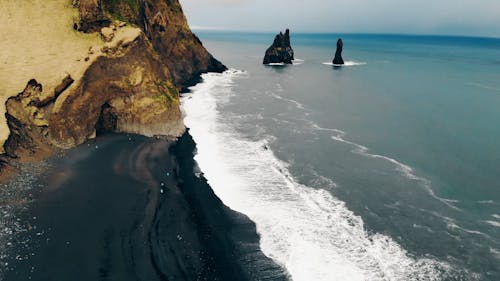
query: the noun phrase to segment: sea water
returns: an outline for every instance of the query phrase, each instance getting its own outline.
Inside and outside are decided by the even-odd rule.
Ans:
[[[286,268],[294,280],[500,280],[500,40],[487,38],[369,35],[292,34],[292,42],[297,60],[290,66],[263,66],[261,57],[273,38],[272,34],[208,32],[199,34],[208,49],[231,69],[227,73],[203,75],[203,82],[184,95],[182,103],[186,123],[198,147],[196,160],[215,192],[227,206],[246,215],[256,223],[264,253]],[[331,65],[338,37],[343,37],[345,67]]]

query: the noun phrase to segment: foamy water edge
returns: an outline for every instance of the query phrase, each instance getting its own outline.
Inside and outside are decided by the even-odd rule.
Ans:
[[[265,254],[287,268],[294,280],[440,280],[443,274],[452,270],[450,265],[430,258],[413,258],[393,240],[389,237],[379,234],[370,235],[365,231],[362,219],[348,210],[343,202],[335,198],[327,191],[308,187],[298,183],[288,171],[287,164],[277,159],[273,152],[268,147],[268,140],[250,141],[238,135],[218,112],[217,105],[233,94],[231,90],[233,79],[246,75],[242,72],[233,70],[222,74],[207,74],[203,76],[204,82],[192,88],[192,93],[184,96],[182,106],[185,116],[185,122],[197,144],[198,152],[195,158],[217,196],[229,207],[248,216],[256,223],[258,232],[261,236],[261,248]]]

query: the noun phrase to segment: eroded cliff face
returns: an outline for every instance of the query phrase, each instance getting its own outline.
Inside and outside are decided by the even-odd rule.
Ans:
[[[191,32],[188,26],[187,21],[177,0],[162,1],[160,0],[145,0],[143,6],[143,12],[142,17],[144,29],[157,51],[164,59],[172,73],[176,83],[184,87],[192,85],[194,80],[203,72],[221,72],[226,70],[226,67],[217,60],[203,47],[201,42],[198,37]]]
[[[156,55],[146,37],[142,34],[133,41],[107,50],[106,55],[97,59],[85,73],[80,84],[73,92],[62,95],[54,104],[49,119],[51,140],[59,147],[68,148],[79,144],[95,135],[100,116],[106,121],[112,117],[115,121],[107,126],[99,126],[101,130],[142,134],[148,136],[160,135],[167,136],[180,136],[184,130],[179,105],[179,93],[172,82],[169,71]]]
[[[141,27],[152,43],[155,50],[160,56],[171,72],[175,83],[181,89],[193,84],[201,73],[210,72],[221,72],[226,70],[225,66],[217,60],[205,49],[197,36],[191,32],[181,6],[178,0],[75,0],[75,5],[79,8],[80,14],[86,15],[85,20],[80,22],[79,29],[86,32],[98,29],[110,18],[114,17]]]
[[[36,72],[22,92],[6,101],[6,115],[10,135],[4,145],[4,154],[0,159],[0,173],[9,163],[36,160],[47,157],[60,150],[76,146],[104,131],[134,133],[149,136],[180,136],[184,131],[179,102],[179,90],[190,85],[202,73],[210,71],[225,71],[225,67],[211,56],[198,39],[190,30],[178,0],[74,0],[72,4],[78,12],[79,18],[70,23],[75,31],[88,34],[99,33],[103,42],[89,48],[88,56],[81,59],[82,63],[79,69],[69,72],[57,83],[45,86],[42,81],[38,81]]]
[[[141,34],[132,41],[105,49],[106,55],[99,57],[86,71],[76,87],[69,91],[63,90],[75,81],[68,75],[56,89],[46,89],[34,79],[29,81],[24,91],[14,97],[9,98],[6,104],[8,125],[11,133],[4,147],[8,156],[25,159],[46,154],[53,150],[69,148],[80,144],[96,135],[96,130],[134,133],[146,135],[179,136],[184,130],[179,104],[179,94],[171,79],[168,69],[162,64],[145,35]]]

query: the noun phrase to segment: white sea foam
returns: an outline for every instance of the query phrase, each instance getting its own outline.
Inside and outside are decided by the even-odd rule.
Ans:
[[[280,63],[270,63],[266,65],[273,66],[278,66],[295,65],[300,65],[304,63],[305,61],[301,59],[294,59],[296,60],[292,60],[292,64]]]
[[[493,217],[500,220],[500,215],[496,214],[493,214],[492,217]]]
[[[269,92],[268,94],[277,99],[285,101],[294,105],[295,105],[296,108],[301,109],[305,109],[304,106],[304,105],[297,101],[289,98],[286,98],[280,95],[276,94],[272,92]]]
[[[487,221],[483,221],[486,223],[493,226],[500,228],[500,222],[488,220]]]
[[[204,82],[192,88],[192,93],[183,98],[182,107],[185,114],[185,124],[190,128],[190,132],[197,144],[197,154],[195,158],[208,181],[217,195],[227,206],[246,215],[256,223],[261,239],[261,247],[263,252],[287,269],[294,281],[351,280],[440,280],[442,272],[450,272],[450,265],[428,258],[413,258],[393,240],[385,235],[377,234],[371,235],[365,231],[362,219],[348,210],[343,202],[337,199],[325,190],[311,188],[298,183],[288,171],[287,164],[277,159],[270,149],[268,140],[251,141],[236,133],[228,118],[219,112],[218,108],[228,96],[232,96],[232,81],[242,74],[237,71],[232,71],[221,74],[207,74],[203,76]]]
[[[446,227],[450,230],[454,230],[464,232],[470,234],[483,236],[483,237],[493,241],[491,236],[488,235],[482,232],[475,230],[468,229],[462,226],[458,225],[458,222],[454,219],[439,213],[438,212],[420,208],[415,208],[418,210],[441,219],[442,220],[446,223]],[[461,240],[462,238],[452,233],[448,232],[448,235],[458,240]]]
[[[279,83],[277,83],[276,86],[276,90],[279,92],[283,92],[284,90],[281,84]]]
[[[496,203],[492,200],[480,200],[482,201],[477,201],[477,203],[482,204],[494,204]]]
[[[349,61],[345,61],[343,65],[341,64],[334,64],[331,62],[324,62],[322,63],[323,65],[336,66],[340,67],[345,66],[359,66],[368,64],[365,62]]]
[[[489,239],[491,238],[490,236],[482,232],[475,230],[466,229],[466,228],[459,226],[456,224],[448,221],[447,226],[450,229],[456,229],[461,231],[464,232],[471,234],[478,235],[485,237]]]
[[[490,252],[498,259],[500,259],[500,250],[492,248],[490,248]]]
[[[304,63],[305,61],[306,60],[295,58],[297,59],[295,59],[291,62],[293,62],[293,65],[300,65]]]
[[[467,83],[467,85],[476,87],[488,90],[496,91],[500,92],[500,88],[494,87],[487,85],[479,83],[474,82],[471,82]]]

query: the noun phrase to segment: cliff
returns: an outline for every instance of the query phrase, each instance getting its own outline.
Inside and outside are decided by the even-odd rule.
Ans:
[[[75,0],[75,4],[79,9],[81,17],[78,29],[87,32],[97,30],[114,18],[131,23],[140,27],[147,36],[156,51],[170,70],[172,74],[174,82],[182,87],[191,86],[199,75],[206,72],[223,72],[227,68],[217,60],[205,49],[197,36],[191,32],[181,6],[178,0]]]
[[[210,55],[201,42],[190,30],[178,0],[57,0],[46,3],[40,0],[33,3],[1,3],[0,7],[9,17],[0,23],[0,31],[5,37],[6,47],[0,54],[0,59],[6,63],[1,66],[13,72],[0,74],[0,85],[4,86],[0,96],[5,100],[5,118],[8,131],[2,121],[0,144],[8,137],[3,146],[4,153],[0,158],[0,174],[8,170],[9,164],[42,159],[58,151],[76,146],[104,131],[134,133],[150,136],[180,137],[184,130],[179,104],[179,91],[196,81],[201,73],[212,71],[219,72],[226,70],[225,66]],[[18,94],[22,82],[24,90]],[[32,24],[25,24],[28,19],[32,20]]]

